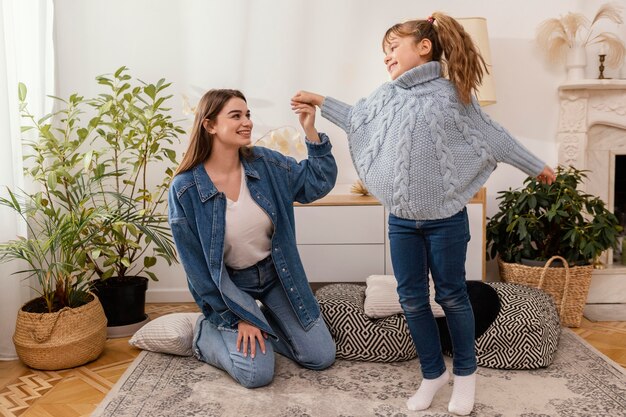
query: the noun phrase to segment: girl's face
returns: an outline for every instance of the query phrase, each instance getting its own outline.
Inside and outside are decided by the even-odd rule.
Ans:
[[[429,61],[429,57],[431,48],[431,42],[427,39],[423,39],[416,43],[413,37],[409,36],[402,37],[392,34],[385,48],[385,53],[384,62],[390,75],[392,80],[394,80],[407,71]]]
[[[253,124],[250,117],[250,112],[245,101],[236,97],[232,97],[224,106],[213,123],[207,119],[204,121],[206,130],[213,135],[215,142],[221,143],[227,147],[240,147],[249,145],[251,142],[251,135]]]

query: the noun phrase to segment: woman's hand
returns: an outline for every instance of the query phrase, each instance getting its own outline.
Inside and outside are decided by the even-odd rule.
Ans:
[[[309,141],[320,142],[319,136],[315,126],[316,108],[311,104],[299,103],[295,103],[297,104],[292,104],[292,108],[299,117],[299,121],[301,125],[304,130],[306,136]]]
[[[313,93],[305,91],[299,91],[291,98],[292,109],[295,104],[303,103],[306,104],[311,104],[315,106],[321,107],[325,98],[325,97],[318,94]]]
[[[542,171],[537,177],[538,180],[542,183],[550,185],[551,184],[556,180],[556,176],[554,170],[550,167],[546,165]]]
[[[263,332],[256,327],[244,321],[238,323],[237,352],[243,352],[243,356],[246,357],[249,350],[251,358],[254,358],[256,354],[256,340],[258,340],[262,353],[266,354],[265,341],[268,337],[267,333]]]

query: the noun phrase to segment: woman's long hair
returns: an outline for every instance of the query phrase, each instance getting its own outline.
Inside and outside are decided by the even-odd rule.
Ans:
[[[441,62],[443,75],[448,77],[455,86],[461,101],[466,104],[471,101],[471,94],[476,91],[482,83],[483,73],[489,73],[486,63],[474,43],[461,24],[451,17],[436,11],[428,20],[412,20],[396,24],[387,30],[383,38],[383,51],[389,43],[392,35],[401,37],[412,36],[416,43],[424,39],[429,39],[432,45],[432,60]]]
[[[211,89],[203,95],[196,108],[195,117],[190,136],[190,140],[188,148],[184,155],[182,160],[174,175],[182,173],[207,160],[211,153],[214,139],[212,134],[209,133],[204,126],[204,120],[215,121],[218,115],[230,99],[235,98],[239,98],[247,102],[246,98],[239,90],[229,89]],[[248,148],[243,148],[239,151],[247,156],[250,152]]]

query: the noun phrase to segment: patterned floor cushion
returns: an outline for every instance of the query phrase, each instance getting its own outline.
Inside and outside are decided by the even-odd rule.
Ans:
[[[558,346],[558,342],[561,330],[558,314],[552,298],[546,293],[540,290],[521,285],[505,283],[489,283],[497,292],[501,302],[501,309],[496,319],[483,335],[476,340],[476,347],[477,361],[479,366],[503,369],[534,369],[547,366],[551,364]]]
[[[488,283],[496,291],[500,300],[500,309],[494,321],[476,341],[477,362],[479,366],[506,369],[531,369],[548,366],[552,361],[557,347],[560,330],[558,315],[551,298],[542,291],[520,285],[503,283]],[[403,315],[399,314],[379,319],[371,319],[364,314],[365,286],[351,284],[333,284],[320,288],[316,293],[324,318],[335,340],[338,358],[379,362],[388,362],[408,360],[417,356]]]
[[[398,314],[378,319],[372,319],[364,314],[365,286],[353,284],[331,284],[317,290],[316,295],[325,320],[335,341],[337,358],[353,360],[380,362],[389,362],[409,360],[416,357],[415,347],[410,336],[404,315]]]

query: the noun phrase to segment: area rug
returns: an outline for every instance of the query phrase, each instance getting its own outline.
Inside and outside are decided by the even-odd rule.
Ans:
[[[91,416],[129,417],[134,416],[244,416],[301,417],[428,416],[437,417],[448,416],[447,403],[452,389],[451,385],[444,387],[436,397],[430,409],[422,412],[409,412],[405,406],[406,399],[414,393],[420,382],[418,362],[374,363],[339,360],[329,369],[320,372],[305,370],[277,354],[276,379],[268,386],[252,390],[240,387],[225,373],[190,357],[180,357],[148,352],[142,352]],[[557,354],[553,364],[547,368],[529,371],[516,371],[478,368],[476,404],[472,416],[523,416],[527,417],[562,416],[626,416],[626,372],[568,329],[563,329]]]

